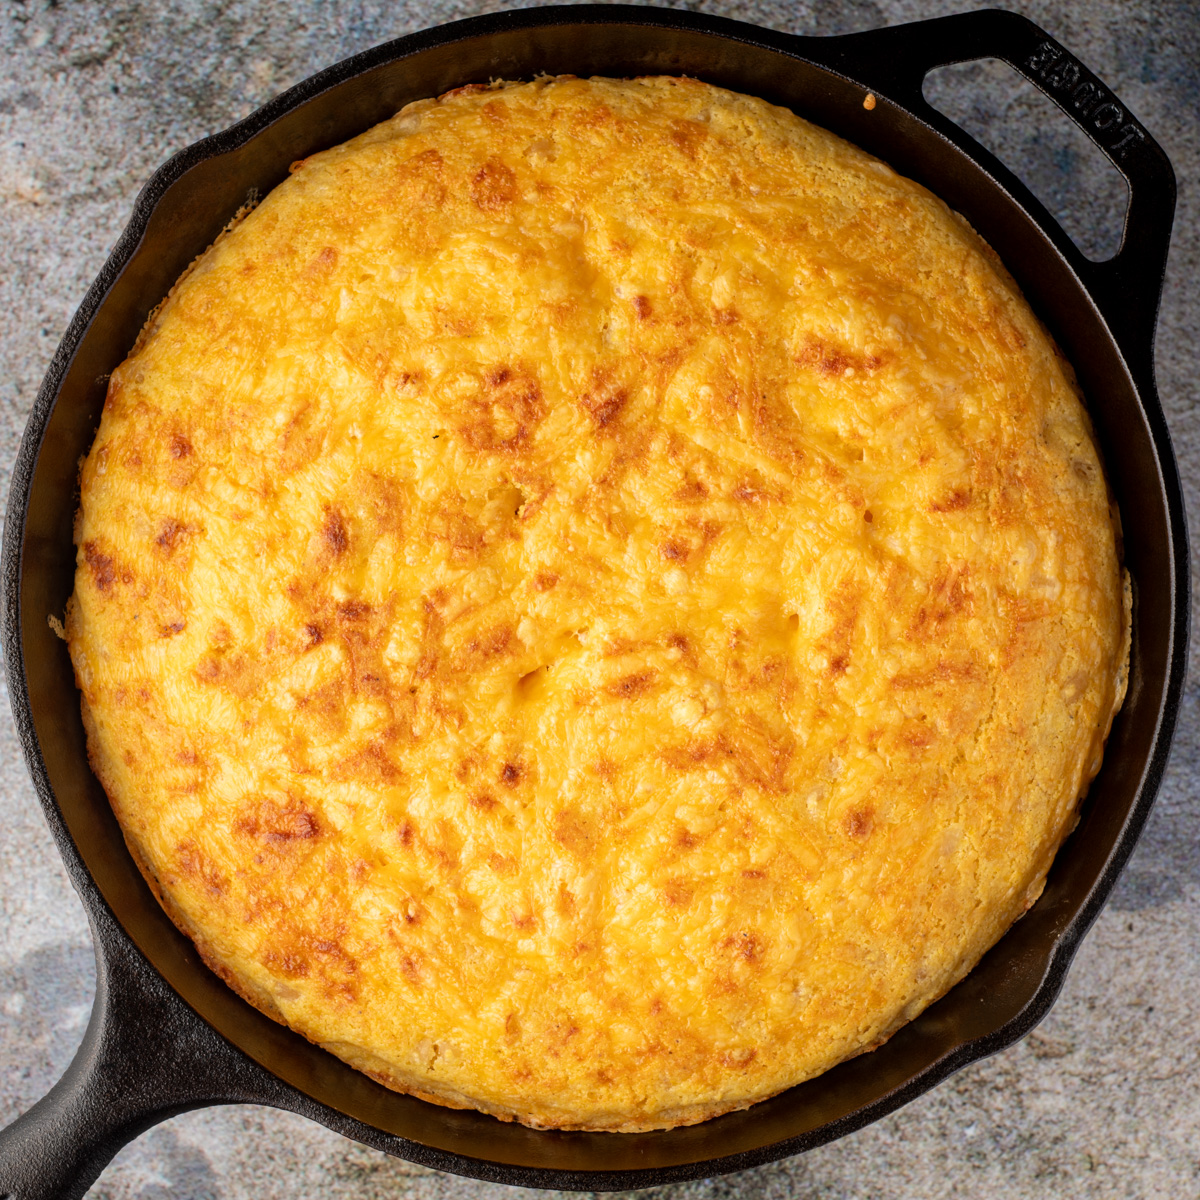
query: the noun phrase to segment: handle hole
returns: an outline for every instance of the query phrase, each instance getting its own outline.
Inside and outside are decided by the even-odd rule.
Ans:
[[[922,88],[927,102],[951,119],[1005,163],[1042,202],[1085,256],[1098,263],[1110,259],[1120,248],[1129,190],[1123,177],[1101,150],[1056,104],[1003,61],[982,59],[938,68],[929,73]]]

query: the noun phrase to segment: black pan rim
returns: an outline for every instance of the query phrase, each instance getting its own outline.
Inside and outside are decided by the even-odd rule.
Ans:
[[[4,586],[2,642],[14,718],[38,795],[71,879],[90,915],[101,913],[120,926],[83,861],[55,799],[37,741],[21,641],[21,586],[25,525],[35,467],[60,388],[80,344],[115,283],[136,252],[162,195],[195,165],[242,146],[282,117],[330,88],[379,66],[433,47],[509,30],[597,24],[683,28],[719,39],[749,43],[841,75],[824,60],[807,58],[805,48],[842,39],[800,38],[732,20],[676,10],[624,5],[545,6],[475,17],[411,34],[352,56],[300,82],[237,123],[178,152],[158,169],[136,197],[132,217],[82,302],[52,360],[31,411],[12,474],[0,564]],[[1041,1020],[1058,996],[1074,953],[1106,900],[1141,831],[1165,769],[1184,681],[1190,616],[1190,583],[1186,525],[1179,481],[1165,419],[1154,395],[1152,377],[1134,382],[1159,460],[1159,484],[1169,519],[1172,552],[1167,567],[1173,610],[1167,681],[1160,700],[1152,751],[1144,766],[1136,799],[1105,867],[1086,900],[1052,944],[1041,985],[1025,1008],[998,1029],[962,1044],[875,1102],[806,1134],[737,1154],[667,1167],[608,1172],[529,1168],[469,1157],[386,1135],[390,1143],[403,1143],[406,1159],[490,1181],[579,1190],[616,1190],[698,1178],[754,1167],[825,1144],[892,1112],[966,1065],[1009,1047]],[[317,1112],[310,1115],[353,1137],[376,1128],[337,1110],[328,1110],[329,1120]],[[985,154],[970,156],[990,174],[995,161]],[[930,125],[926,114],[908,112],[912,120]]]

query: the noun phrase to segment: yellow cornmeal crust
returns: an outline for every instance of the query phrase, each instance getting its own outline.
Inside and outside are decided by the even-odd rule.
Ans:
[[[184,276],[111,381],[97,440],[82,468],[76,588],[66,623],[95,768],[147,879],[208,962],[249,1001],[394,1089],[542,1127],[637,1131],[699,1121],[770,1096],[880,1042],[954,985],[1036,897],[1094,771],[1124,687],[1128,620],[1107,488],[1071,372],[986,244],[930,192],[788,111],[686,79],[562,79],[468,88],[416,104],[349,143],[307,159]]]

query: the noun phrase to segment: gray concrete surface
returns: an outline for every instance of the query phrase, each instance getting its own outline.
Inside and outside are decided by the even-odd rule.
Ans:
[[[1016,1048],[971,1068],[887,1120],[809,1155],[740,1175],[660,1190],[662,1198],[719,1196],[840,1198],[1189,1197],[1200,1195],[1200,815],[1197,673],[1193,670],[1170,772],[1145,836],[1112,901],[1082,948],[1060,1001],[1048,1019]],[[57,340],[129,214],[134,194],[148,174],[173,151],[236,120],[291,83],[352,52],[437,22],[502,7],[487,0],[425,0],[403,3],[242,0],[207,5],[183,0],[9,3],[0,7],[0,223],[0,487],[4,487],[29,406]],[[1200,407],[1197,388],[1197,182],[1200,177],[1200,13],[1185,0],[1048,0],[1017,5],[1075,51],[1111,84],[1168,150],[1180,178],[1180,205],[1158,340],[1160,384],[1186,483],[1193,528],[1200,529]],[[0,719],[0,1125],[40,1097],[66,1066],[82,1034],[95,985],[88,929],[41,818],[4,704]],[[90,1194],[108,1200],[341,1197],[489,1198],[516,1191],[453,1178],[391,1160],[287,1114],[235,1107],[188,1114],[152,1130],[117,1157]],[[932,83],[939,102],[992,144],[1034,184],[1084,247],[1099,254],[1115,245],[1122,193],[1103,168],[999,70],[972,65]],[[690,6],[794,32],[833,33],[955,11],[971,0],[710,0]]]

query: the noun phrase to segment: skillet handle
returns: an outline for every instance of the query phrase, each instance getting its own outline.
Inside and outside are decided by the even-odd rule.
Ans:
[[[98,964],[96,998],[82,1045],[61,1079],[44,1098],[0,1133],[0,1200],[80,1200],[117,1152],[148,1128],[172,1115],[208,1104],[252,1099],[239,1084],[244,1060],[167,987],[106,913],[91,914]]]
[[[1140,123],[1097,76],[1033,22],[1013,12],[993,8],[836,38],[849,75],[878,80],[880,93],[908,108],[986,166],[1008,190],[1015,192],[1090,291],[1133,370],[1152,372],[1153,341],[1176,200],[1175,174],[1165,153]],[[1000,58],[1051,98],[1104,153],[1129,184],[1129,201],[1120,249],[1109,261],[1095,262],[1085,257],[1014,175],[964,131],[925,102],[921,87],[928,72],[938,67],[982,58]]]

